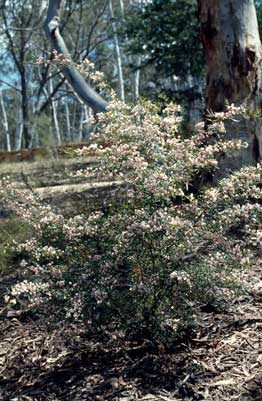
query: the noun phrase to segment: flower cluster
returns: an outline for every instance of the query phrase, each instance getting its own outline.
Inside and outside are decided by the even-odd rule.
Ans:
[[[107,211],[66,218],[29,191],[16,188],[5,179],[0,186],[0,198],[10,210],[32,225],[31,237],[23,243],[14,244],[13,250],[24,272],[32,275],[32,283],[23,281],[10,289],[10,299],[16,297],[20,302],[25,293],[30,305],[37,305],[39,297],[60,306],[59,316],[88,322],[88,327],[114,329],[119,327],[127,333],[147,335],[152,341],[168,341],[191,322],[194,307],[213,300],[226,286],[233,270],[259,263],[261,259],[261,231],[262,211],[261,166],[244,168],[221,180],[217,186],[201,185],[201,174],[217,169],[217,156],[222,152],[230,152],[244,145],[240,142],[232,141],[224,142],[218,133],[224,131],[221,115],[205,132],[201,127],[189,137],[181,134],[181,109],[174,103],[161,110],[155,105],[145,101],[131,106],[116,100],[109,104],[108,112],[98,115],[97,133],[93,137],[93,143],[77,152],[79,156],[91,152],[98,156],[98,166],[92,169],[100,176],[126,183],[126,196],[115,205],[109,205]],[[237,111],[231,107],[226,117],[230,117]],[[78,175],[89,175],[90,171],[81,170]]]
[[[55,66],[61,69],[68,67],[73,67],[80,72],[83,76],[94,84],[95,84],[101,89],[109,89],[109,88],[105,81],[103,73],[96,71],[94,63],[87,59],[82,60],[82,62],[78,64],[73,61],[70,55],[66,55],[62,53],[59,53],[54,49],[51,56],[48,60],[41,56],[36,59],[35,64],[40,65],[46,65]]]
[[[191,181],[193,176],[204,169],[212,170],[217,167],[217,156],[222,153],[234,151],[245,145],[238,141],[229,141],[225,142],[220,139],[215,142],[211,140],[214,133],[225,131],[221,121],[215,121],[209,128],[208,133],[202,130],[188,138],[184,138],[179,134],[181,121],[181,109],[175,104],[168,105],[165,109],[160,111],[156,105],[144,101],[133,106],[117,101],[110,102],[107,113],[98,114],[98,126],[97,131],[90,146],[82,149],[80,154],[93,153],[101,157],[101,163],[96,172],[111,178],[132,182],[132,187],[137,196],[157,198],[158,201],[168,201],[178,196],[183,196]],[[88,169],[85,175],[91,174]],[[82,170],[79,175],[84,174]]]
[[[18,303],[24,308],[34,308],[43,302],[47,298],[51,298],[50,287],[49,283],[37,282],[31,282],[27,280],[18,283],[13,286],[11,290],[10,295],[5,300],[13,305]]]

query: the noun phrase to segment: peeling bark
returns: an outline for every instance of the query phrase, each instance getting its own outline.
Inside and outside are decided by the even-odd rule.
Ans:
[[[244,104],[251,108],[261,108],[262,102],[262,49],[259,34],[255,6],[253,0],[198,0],[201,36],[205,52],[207,68],[206,95],[206,112],[211,111],[215,112],[224,111],[226,101],[237,105]],[[253,138],[253,146],[257,141],[260,149],[258,157],[262,158],[262,144],[261,123],[257,122],[247,129],[256,139]]]
[[[205,51],[207,66],[207,71],[206,108],[215,111],[220,111],[224,110],[225,100],[238,104],[244,101],[260,103],[262,95],[261,86],[261,60],[262,52],[258,29],[256,13],[253,0],[199,0],[199,11],[201,27],[201,36]]]
[[[89,106],[96,112],[102,112],[106,110],[107,104],[105,100],[95,91],[90,86],[84,79],[77,69],[73,65],[73,63],[69,63],[69,65],[65,65],[61,66],[61,71],[64,76],[75,92],[83,102],[84,102]],[[50,41],[53,48],[59,54],[61,54],[70,60],[72,59],[63,38],[61,35],[59,27],[60,25],[60,17],[62,4],[62,0],[49,0],[48,7],[47,17],[45,22],[44,27],[45,32]]]

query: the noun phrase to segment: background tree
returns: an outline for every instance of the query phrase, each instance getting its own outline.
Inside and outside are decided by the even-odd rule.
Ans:
[[[194,86],[193,80],[203,76],[204,64],[203,53],[199,33],[197,14],[197,2],[194,0],[154,0],[150,2],[135,3],[129,7],[126,26],[124,30],[128,37],[129,41],[127,48],[130,53],[142,56],[142,60],[140,68],[149,70],[153,68],[155,77],[153,79],[159,86],[159,90],[161,93],[166,86],[164,81],[172,82],[169,90],[171,98],[175,94],[181,98],[181,94],[185,95],[189,88]],[[181,81],[181,85],[177,84]]]
[[[2,32],[6,45],[6,52],[9,64],[11,64],[11,67],[15,67],[18,79],[19,90],[21,94],[22,127],[24,143],[27,148],[30,144],[31,139],[30,126],[30,105],[31,95],[28,82],[32,80],[32,48],[31,44],[34,33],[41,22],[41,3],[40,1],[32,3],[32,1],[27,1],[12,0],[8,1],[3,1],[1,7],[1,14],[3,26]]]
[[[12,148],[19,149],[20,147],[37,146],[53,143],[60,143],[57,124],[51,122],[59,121],[61,142],[68,138],[64,134],[67,123],[63,99],[67,98],[70,119],[76,124],[71,124],[73,138],[79,138],[79,124],[78,119],[82,114],[82,106],[74,96],[72,91],[64,83],[64,79],[56,68],[47,62],[40,65],[34,63],[39,56],[46,60],[51,60],[49,43],[44,38],[42,29],[47,3],[17,0],[6,1],[2,0],[0,4],[0,38],[2,46],[0,56],[2,66],[0,76],[0,84],[3,90],[3,99],[7,113]],[[96,0],[95,7],[88,7],[84,1],[73,1],[67,0],[64,5],[64,13],[62,29],[68,28],[68,40],[74,61],[78,62],[88,57],[99,62],[100,47],[108,36],[108,18],[105,18],[105,2],[101,0]],[[8,98],[8,109],[5,103]],[[76,22],[79,29],[75,30]],[[82,131],[87,129],[82,125]],[[3,147],[6,141],[2,140]]]
[[[258,22],[258,26],[260,37],[261,39],[262,29],[262,1],[260,0],[255,0],[255,5],[257,17]]]
[[[65,0],[60,28],[74,63],[79,63],[87,59],[93,62],[98,70],[103,72],[109,84],[121,96],[120,87],[125,88],[125,101],[130,102],[141,96],[159,101],[167,98],[183,102],[190,122],[200,119],[204,108],[205,62],[200,36],[196,0],[159,0],[145,1],[123,0],[95,0],[88,2],[81,0]],[[42,28],[47,9],[47,2],[27,0],[0,0],[0,36],[1,44],[0,59],[1,63],[0,82],[3,103],[10,140],[10,147],[18,149],[22,146],[38,146],[67,141],[85,140],[88,133],[88,126],[82,122],[89,118],[90,110],[74,96],[74,91],[66,83],[59,70],[49,62],[36,65],[35,61],[39,56],[50,62],[52,58],[49,44],[43,35]],[[240,84],[239,97],[246,96],[241,89],[249,91],[245,73],[248,56],[244,63],[242,58],[235,58],[236,67],[230,77],[235,83],[235,90]],[[218,73],[226,78],[225,65],[221,69],[214,59],[211,66],[207,66],[209,77],[209,87],[212,88]],[[214,11],[219,2],[200,2],[212,8],[211,17],[221,18]],[[258,18],[262,21],[262,1],[255,1]],[[6,136],[2,135],[0,147],[7,148]],[[242,77],[237,75],[238,64],[244,66]],[[216,96],[217,89],[212,89],[217,103],[220,95]],[[221,31],[217,39],[222,47],[222,35]],[[117,37],[119,52],[114,51]],[[201,28],[205,25],[203,14],[201,20]],[[224,83],[225,92],[229,90],[228,83]],[[119,61],[121,61],[122,74],[119,74]],[[221,20],[214,23],[220,28]],[[238,14],[232,20],[234,25]],[[234,34],[238,36],[239,32],[235,29]],[[225,96],[221,87],[221,97]],[[246,2],[245,11],[250,2]],[[207,99],[207,108],[211,105]],[[110,2],[113,8],[110,12]],[[224,58],[223,63],[229,62]],[[230,102],[231,97],[226,96]],[[3,106],[1,115],[3,119]]]
[[[261,107],[262,95],[262,88],[261,84],[262,76],[262,50],[258,27],[255,5],[254,0],[233,0],[229,1],[225,0],[199,0],[199,14],[201,26],[201,33],[206,59],[207,69],[206,92],[206,110],[216,112],[225,111],[226,101],[239,105],[244,103],[251,108]],[[256,158],[262,157],[262,148],[261,123],[256,121],[252,128],[250,126],[248,131],[254,135],[253,146]]]
[[[236,0],[228,1],[224,0],[220,1],[214,0],[209,1],[203,0],[199,0],[199,11],[201,26],[201,34],[206,56],[207,70],[206,103],[206,108],[213,111],[222,111],[225,107],[225,100],[239,104],[248,99],[249,102],[260,102],[261,98],[261,80],[260,76],[261,62],[261,45],[258,28],[255,6],[253,0]]]
[[[61,64],[60,68],[64,76],[81,100],[85,102],[89,106],[96,112],[105,111],[106,107],[106,103],[98,93],[94,91],[92,87],[85,81],[83,77],[78,70],[73,64],[70,53],[67,47],[61,34],[60,27],[61,5],[61,0],[49,0],[48,6],[47,17],[45,21],[45,31],[52,45],[53,50],[54,50],[59,54],[57,55],[62,55],[70,61],[64,64]]]

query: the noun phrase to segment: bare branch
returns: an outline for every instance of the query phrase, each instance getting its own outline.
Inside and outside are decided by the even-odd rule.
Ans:
[[[94,110],[96,112],[102,112],[106,110],[107,104],[105,100],[95,91],[89,85],[84,79],[77,69],[74,67],[73,63],[69,63],[69,65],[65,65],[61,66],[61,71],[66,79],[72,87],[81,100]],[[61,0],[49,0],[47,16],[44,26],[45,31],[52,45],[53,49],[67,58],[71,60],[71,57],[59,29],[60,23],[60,18]]]

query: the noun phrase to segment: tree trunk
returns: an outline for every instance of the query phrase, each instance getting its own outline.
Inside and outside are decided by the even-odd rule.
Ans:
[[[113,9],[112,0],[109,0],[109,7],[112,23],[113,36],[116,54],[118,72],[118,76],[120,92],[120,97],[123,102],[125,101],[125,97],[124,82],[123,73],[122,60],[120,48],[118,35],[117,33],[117,29],[115,21],[114,13]],[[123,14],[123,4],[120,3],[121,8]]]
[[[54,98],[52,97],[51,96],[51,101],[52,111],[55,128],[56,140],[56,142],[59,146],[62,143],[60,130],[58,118],[57,111],[56,102]],[[53,84],[53,79],[50,75],[49,80],[49,90],[50,94],[53,93],[54,89]]]
[[[140,90],[139,92],[140,84],[140,78],[141,72],[140,68],[141,64],[141,56],[138,56],[137,64],[135,73],[134,82],[134,94],[135,100],[139,100],[138,99],[140,95]]]
[[[16,99],[15,103],[16,107],[16,116],[15,135],[15,150],[20,150],[22,146],[23,125],[23,121],[22,117],[21,108],[20,94],[18,93],[16,93]]]
[[[22,108],[23,128],[23,132],[24,144],[25,148],[29,148],[31,140],[29,122],[29,117],[28,98],[27,85],[26,80],[24,67],[20,73],[21,79],[21,88],[22,104]]]
[[[3,127],[4,135],[5,147],[7,151],[11,151],[10,135],[9,130],[8,118],[7,117],[6,108],[4,102],[2,91],[0,91],[0,102],[2,113],[2,117],[1,119]]]
[[[70,60],[69,64],[61,66],[61,71],[64,76],[67,80],[75,92],[80,98],[83,101],[88,105],[96,112],[102,112],[106,110],[107,104],[98,93],[95,92],[87,83],[79,72],[74,66],[70,55],[59,29],[60,22],[60,18],[61,6],[62,0],[49,0],[48,7],[47,17],[44,26],[45,31],[51,43],[54,50],[59,54],[63,55]]]
[[[199,8],[200,30],[205,53],[207,66],[206,101],[206,111],[220,112],[225,110],[226,101],[237,105],[244,104],[251,108],[261,107],[262,103],[262,51],[258,28],[255,6],[253,0],[198,0]],[[254,130],[248,129],[250,136],[246,135],[248,142],[252,143],[250,147],[258,147],[258,142],[262,151],[262,141],[260,124],[256,122]]]
[[[81,104],[80,115],[79,123],[78,138],[78,142],[81,142],[83,138],[83,125],[85,113],[85,109],[86,105]]]
[[[140,67],[142,58],[140,54],[137,58],[135,55],[127,55],[127,60],[130,65],[136,65],[136,68],[134,74],[133,80],[134,84],[133,87],[134,91],[133,98],[134,100],[138,100],[140,93],[139,89],[140,87],[140,83],[141,69]],[[126,23],[125,10],[124,2],[123,0],[119,0],[119,3],[121,15],[121,23],[124,25]],[[125,34],[124,39],[125,43],[128,44],[128,36],[126,35]]]
[[[72,140],[71,129],[70,116],[68,104],[65,98],[64,100],[64,105],[65,113],[66,123],[67,141],[70,142]]]

